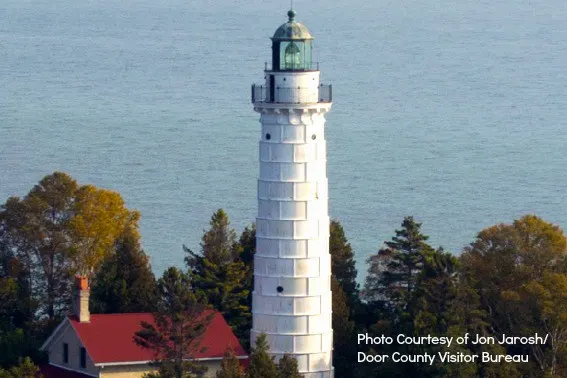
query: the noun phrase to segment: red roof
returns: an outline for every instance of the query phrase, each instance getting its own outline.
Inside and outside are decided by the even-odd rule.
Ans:
[[[74,317],[69,317],[70,322],[94,364],[136,362],[143,362],[155,360],[154,351],[138,346],[134,341],[134,334],[141,329],[141,322],[147,322],[155,325],[152,313],[125,313],[123,314],[91,314],[90,322],[81,323]],[[230,347],[234,349],[237,356],[247,356],[245,352],[232,330],[220,313],[215,311],[212,319],[203,336],[200,347],[205,348],[205,352],[199,352],[194,355],[196,359],[222,358],[226,350]]]
[[[92,376],[83,374],[79,372],[67,370],[59,367],[47,364],[44,364],[39,366],[41,374],[43,378],[92,378]]]

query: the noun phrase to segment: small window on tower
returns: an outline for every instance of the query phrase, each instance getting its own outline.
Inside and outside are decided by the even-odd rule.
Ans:
[[[316,140],[316,134],[313,134],[312,136],[312,140]]]
[[[280,293],[282,293],[284,289],[283,288],[282,286],[278,286],[277,288],[277,292]]]
[[[268,132],[265,136],[266,140],[270,140],[271,138],[271,134],[269,133]]]

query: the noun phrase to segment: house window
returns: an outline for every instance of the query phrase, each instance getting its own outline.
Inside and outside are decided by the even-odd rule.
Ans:
[[[84,369],[86,368],[86,349],[82,347],[80,349],[80,367]]]
[[[68,364],[69,354],[68,343],[63,343],[63,363]]]

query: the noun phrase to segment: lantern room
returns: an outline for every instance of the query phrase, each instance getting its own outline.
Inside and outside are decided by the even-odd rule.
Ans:
[[[312,42],[313,38],[307,28],[302,24],[295,21],[296,12],[291,9],[288,13],[289,20],[278,28],[272,38],[272,71],[307,71],[312,70]]]

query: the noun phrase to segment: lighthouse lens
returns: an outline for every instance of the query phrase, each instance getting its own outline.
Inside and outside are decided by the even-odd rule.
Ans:
[[[286,48],[285,53],[285,63],[286,69],[295,69],[302,68],[301,61],[301,53],[299,48],[296,43],[290,42]]]

